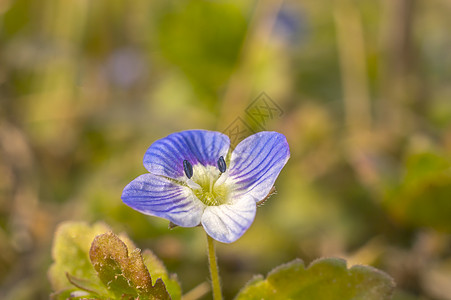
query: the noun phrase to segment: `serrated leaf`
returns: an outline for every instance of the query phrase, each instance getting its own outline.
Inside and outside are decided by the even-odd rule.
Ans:
[[[167,270],[164,265],[162,261],[158,259],[158,257],[150,250],[147,249],[142,252],[142,256],[145,264],[148,269],[150,274],[152,278],[161,278],[165,284],[167,289],[173,300],[180,300],[182,292],[176,275],[174,274],[169,276]]]
[[[129,253],[126,245],[114,234],[110,232],[97,236],[93,242],[89,254],[94,268],[98,273],[100,279],[108,288],[112,292],[119,298],[134,297],[138,297],[141,299],[171,299],[169,294],[166,289],[165,285],[161,279],[157,279],[154,286],[152,283],[152,279],[145,265],[139,249],[134,249]]]
[[[113,258],[108,266],[110,272],[120,274],[112,280],[105,278],[100,279],[99,274],[94,268],[89,254],[94,238],[110,230],[107,225],[100,223],[91,226],[81,222],[66,222],[59,226],[56,232],[52,252],[55,261],[49,271],[49,276],[54,292],[51,296],[52,299],[112,299],[116,298],[127,299],[126,295],[132,297],[139,295],[141,299],[168,299],[168,291],[173,300],[181,300],[181,289],[175,275],[169,276],[163,263],[149,250],[144,250],[143,256],[126,234],[121,234],[119,238],[111,233],[115,237],[108,240],[104,246],[115,250],[108,254]],[[151,278],[156,281],[153,287]],[[129,254],[128,249],[133,249]]]
[[[101,286],[102,286],[91,264],[88,253],[91,243],[95,236],[110,230],[108,226],[103,223],[97,223],[91,226],[83,222],[64,222],[57,228],[52,248],[52,255],[54,262],[49,269],[48,276],[54,291],[65,290],[73,290],[74,286],[69,281],[66,276],[67,273],[78,278],[83,278]]]
[[[344,260],[333,258],[315,260],[307,269],[301,260],[296,260],[284,265],[278,267],[269,273],[266,279],[260,278],[255,278],[243,288],[236,298],[237,300],[260,299],[271,300],[269,299],[323,300],[348,300],[356,300],[360,299],[371,300],[379,300],[390,299],[394,288],[394,282],[388,275],[374,268],[366,266],[354,266],[348,269]]]

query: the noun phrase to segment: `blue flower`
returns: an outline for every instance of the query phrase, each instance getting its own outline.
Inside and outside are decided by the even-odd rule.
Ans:
[[[179,226],[186,227],[203,226],[208,235],[220,242],[231,243],[240,238],[253,222],[256,213],[257,203],[267,197],[271,190],[277,177],[289,158],[290,154],[288,144],[284,135],[276,132],[259,132],[245,139],[232,151],[228,137],[220,132],[201,130],[190,130],[171,134],[153,143],[145,153],[143,161],[145,167],[150,173],[139,176],[125,187],[122,196],[123,202],[132,208],[145,214],[164,218]]]

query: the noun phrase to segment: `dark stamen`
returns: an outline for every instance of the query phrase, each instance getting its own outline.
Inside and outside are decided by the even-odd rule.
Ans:
[[[217,162],[218,168],[221,173],[224,173],[226,170],[226,163],[223,157],[224,156],[220,156]]]
[[[193,168],[191,164],[186,160],[184,160],[183,163],[184,170],[185,174],[188,178],[189,180],[193,175]]]

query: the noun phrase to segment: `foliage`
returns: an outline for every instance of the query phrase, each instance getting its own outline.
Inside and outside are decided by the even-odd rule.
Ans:
[[[116,232],[127,232],[140,248],[151,249],[180,280],[183,290],[188,293],[209,278],[205,257],[205,236],[201,228],[168,230],[166,221],[139,214],[121,203],[120,196],[127,183],[146,171],[142,165],[143,150],[156,140],[176,131],[205,128],[231,135],[239,131],[244,137],[262,129],[284,133],[290,146],[291,158],[275,184],[276,193],[261,206],[251,227],[241,239],[231,245],[217,245],[224,297],[231,300],[254,274],[267,274],[273,267],[298,257],[307,264],[321,257],[344,257],[349,265],[362,264],[375,267],[389,274],[397,282],[393,300],[451,299],[449,170],[451,153],[451,34],[450,1],[375,1],[371,0],[277,1],[145,0],[119,1],[2,0],[0,6],[0,300],[48,299],[49,291],[85,292],[69,282],[56,253],[70,257],[67,271],[75,280],[86,278],[98,289],[105,288],[88,258],[93,237],[111,230],[99,226],[94,234],[81,226],[78,241],[57,234],[52,254],[55,259],[47,280],[46,273],[51,263],[52,237],[59,223],[66,220],[105,221]],[[146,251],[141,251],[154,285],[159,276],[175,299],[163,266]],[[281,109],[269,110],[256,99],[262,92]],[[130,256],[135,246],[120,237],[128,246]],[[205,291],[200,299],[210,299]]]
[[[126,236],[122,236],[123,241],[101,222],[90,226],[81,222],[64,222],[56,232],[53,250],[54,263],[49,270],[49,278],[55,291],[52,299],[146,299],[150,300],[181,299],[181,290],[175,276],[169,276],[162,262],[148,249],[141,254],[141,249],[134,248],[133,244]],[[278,267],[271,271],[266,279],[256,277],[242,289],[236,300],[257,299],[390,299],[394,286],[393,280],[383,272],[367,266],[357,266],[347,269],[345,260],[329,258],[315,261],[307,269],[301,259]],[[89,251],[89,240],[93,238]]]
[[[394,288],[394,283],[391,277],[384,273],[376,269],[365,266],[354,266],[349,269],[346,268],[346,261],[340,259],[328,258],[315,260],[307,269],[301,260],[296,260],[276,268],[268,274],[267,278],[257,277],[247,284],[237,297],[236,300],[259,299],[295,299],[299,300],[308,299],[326,299],[331,300],[338,299],[366,299],[371,300],[390,299]]]
[[[123,237],[128,245],[112,232],[101,233],[110,230],[103,224],[99,223],[90,227],[84,223],[67,222],[61,225],[55,237],[53,256],[55,261],[49,272],[49,277],[56,292],[51,296],[55,299],[77,299],[81,298],[110,299],[181,299],[180,287],[174,276],[169,277],[162,263],[149,250],[145,250],[142,254],[140,249],[134,247],[127,237]],[[89,239],[95,236],[89,249]],[[152,277],[157,279],[152,284]]]

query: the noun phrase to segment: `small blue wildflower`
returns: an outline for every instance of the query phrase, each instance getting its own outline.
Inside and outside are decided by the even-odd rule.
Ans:
[[[309,30],[309,21],[304,10],[294,5],[287,4],[282,6],[277,15],[275,23],[273,32],[276,37],[285,41],[290,45],[293,46],[297,44],[305,42],[308,36]]]
[[[228,137],[220,132],[201,130],[189,130],[172,134],[153,143],[145,153],[143,161],[145,167],[150,173],[139,176],[125,187],[122,196],[123,202],[132,208],[145,214],[164,218],[179,226],[186,227],[203,226],[208,235],[220,242],[231,243],[240,238],[253,222],[258,202],[266,198],[273,186],[276,179],[290,156],[289,147],[284,135],[276,132],[259,132],[245,139],[232,151]]]

